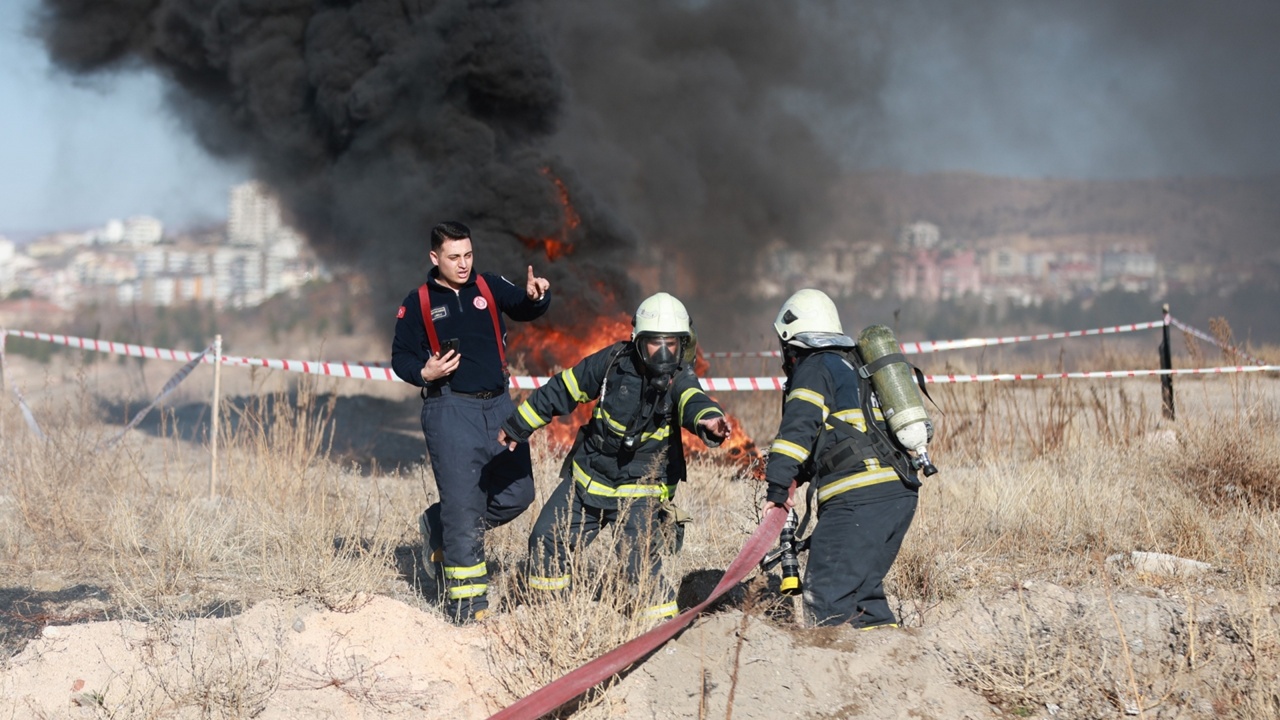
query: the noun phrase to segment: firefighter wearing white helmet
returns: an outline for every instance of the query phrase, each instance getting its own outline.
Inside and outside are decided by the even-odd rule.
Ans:
[[[618,524],[632,587],[653,586],[657,595],[637,607],[640,616],[656,619],[674,616],[678,611],[674,590],[661,575],[661,523],[678,483],[686,477],[682,427],[715,448],[732,432],[722,409],[702,389],[692,367],[695,340],[692,324],[683,303],[667,293],[658,293],[641,302],[634,315],[632,337],[594,352],[532,393],[502,425],[497,439],[512,449],[557,416],[571,414],[579,404],[596,402],[590,420],[580,428],[576,441],[562,466],[560,483],[541,510],[530,537],[529,588],[536,593],[556,594],[567,590],[571,583],[568,556],[575,546],[589,544],[604,526]]]
[[[646,369],[650,382],[660,387],[668,383],[681,366],[694,360],[696,341],[689,316],[683,304],[673,296],[664,292],[659,292],[644,300],[638,307],[633,317],[632,339]]]
[[[788,298],[773,324],[782,346],[787,379],[780,427],[769,452],[765,509],[794,506],[789,486],[809,483],[810,508],[816,503],[819,521],[809,539],[809,557],[803,582],[806,613],[819,625],[851,624],[863,628],[896,626],[897,621],[886,600],[882,582],[897,555],[916,510],[918,481],[901,448],[893,446],[879,408],[871,401],[872,389],[854,366],[860,365],[854,340],[846,336],[835,305],[824,292],[806,288]]]

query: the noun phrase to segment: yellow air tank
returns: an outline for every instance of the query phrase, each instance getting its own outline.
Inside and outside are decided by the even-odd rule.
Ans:
[[[912,463],[928,477],[938,471],[929,459],[927,449],[930,432],[930,422],[911,368],[903,358],[877,366],[876,361],[894,354],[901,355],[901,348],[892,330],[882,324],[868,326],[858,336],[857,345],[866,365],[861,371],[865,373],[868,368],[874,368],[870,378],[886,423],[901,445],[917,454]]]

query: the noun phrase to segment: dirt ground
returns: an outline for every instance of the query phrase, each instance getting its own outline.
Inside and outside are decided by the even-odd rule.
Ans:
[[[1019,717],[1216,717],[1214,698],[1188,696],[1225,680],[1212,677],[1249,658],[1217,608],[1201,606],[1193,614],[1175,599],[1135,594],[1106,598],[1047,584],[1031,584],[932,608],[927,625],[892,630],[796,629],[731,607],[697,619],[691,627],[621,676],[598,704],[580,707],[580,718],[985,718],[1006,716],[977,692],[1004,663],[1011,683],[1024,671],[1055,687],[1052,701],[1017,711]],[[189,703],[193,677],[223,677],[221,705],[264,720],[295,718],[484,718],[518,699],[504,693],[485,657],[504,625],[500,619],[458,629],[434,614],[385,596],[368,596],[349,612],[326,611],[310,605],[272,599],[231,617],[158,624],[107,621],[46,625],[0,672],[0,716],[18,718],[169,717],[164,708]],[[1088,673],[1114,673],[1115,691],[1110,697],[1079,693],[1071,683],[1071,663],[1099,662]],[[1167,668],[1167,687],[1133,690],[1116,659]],[[1188,622],[1205,624],[1203,656],[1219,659],[1197,673],[1179,665],[1186,652]],[[1111,659],[1072,658],[1072,633],[1098,632],[1116,652]],[[1011,644],[1029,649],[1025,657],[1010,655]],[[1167,702],[1177,693],[1179,710]]]
[[[1015,582],[955,597],[931,608],[899,608],[905,626],[891,630],[801,629],[733,602],[695,620],[688,629],[621,675],[603,694],[561,711],[579,718],[857,718],[948,719],[1004,717],[1067,718],[1219,718],[1237,668],[1256,661],[1238,610],[1252,601],[1215,590],[1209,575],[1192,601],[1156,577],[1115,591],[1073,589],[1046,582]],[[246,608],[208,608],[196,619],[148,624],[108,619],[105,590],[55,577],[36,577],[30,587],[0,589],[0,718],[215,717],[374,719],[417,718],[485,718],[519,699],[504,689],[489,658],[513,617],[497,616],[477,625],[456,628],[437,613],[382,595],[361,596],[340,612],[301,601],[275,599]],[[373,457],[413,463],[422,456],[411,402],[371,396],[346,398],[337,413],[381,418],[368,435],[352,434],[339,450],[358,463]],[[201,389],[189,401],[180,396],[173,403],[177,415],[199,412]],[[1022,693],[1027,700],[1010,711],[1007,699]],[[216,691],[219,698],[202,703],[192,695]],[[1280,615],[1280,601],[1267,599],[1272,617]],[[1004,710],[988,700],[1005,698]],[[212,715],[194,709],[218,707]]]

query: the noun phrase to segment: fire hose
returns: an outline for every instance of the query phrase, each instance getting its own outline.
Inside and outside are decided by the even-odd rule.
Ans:
[[[651,653],[691,623],[698,614],[748,575],[759,563],[775,542],[788,516],[788,510],[782,506],[769,509],[736,558],[731,562],[722,578],[706,599],[677,616],[552,682],[491,716],[488,720],[531,720],[544,716]]]

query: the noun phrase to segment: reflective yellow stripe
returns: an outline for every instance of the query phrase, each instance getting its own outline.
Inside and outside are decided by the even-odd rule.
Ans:
[[[722,412],[718,408],[712,407],[707,407],[695,416],[694,421],[696,423],[702,420],[707,415],[711,413],[715,413],[717,417],[722,416]]]
[[[641,435],[641,441],[643,442],[653,440],[663,440],[669,437],[670,433],[670,425],[665,425],[651,433],[645,433]]]
[[[853,409],[849,410],[845,410],[834,413],[835,417],[846,422],[861,431],[866,431],[866,424],[864,415],[861,409]]]
[[[798,388],[790,392],[786,397],[785,402],[788,402],[794,399],[803,400],[813,404],[820,408],[823,413],[823,418],[825,419],[829,411],[821,394],[814,391],[802,388]]]
[[[675,485],[629,484],[618,486],[614,492],[616,497],[643,497],[654,496],[664,501],[670,499],[674,491]],[[595,494],[594,490],[588,488],[588,492]]]
[[[889,628],[897,628],[900,626],[896,623],[885,623],[885,624],[863,627],[857,629],[865,631]]]
[[[451,579],[463,579],[481,577],[487,574],[486,562],[481,562],[479,564],[467,567],[447,566],[444,569],[445,577]]]
[[[542,419],[533,409],[529,402],[526,400],[519,406],[518,410],[520,415],[531,428],[535,430],[547,424],[548,420]]]
[[[572,399],[579,403],[584,403],[590,399],[580,388],[577,380],[571,368],[562,371],[561,376]]]
[[[455,600],[475,597],[483,595],[487,592],[487,584],[474,584],[470,585],[464,585],[451,587],[448,592],[449,598]]]
[[[530,576],[528,579],[528,584],[530,588],[538,590],[549,591],[561,590],[569,587],[571,580],[571,576],[567,575],[559,577],[546,577]]]
[[[696,395],[703,394],[700,388],[689,388],[681,394],[678,405],[678,417],[680,422],[683,423],[685,406],[690,399]]]
[[[638,616],[642,618],[669,618],[678,615],[678,604],[675,600],[670,602],[653,606],[641,610]]]
[[[781,438],[776,438],[773,442],[770,449],[771,454],[775,452],[792,458],[800,462],[804,462],[809,456],[809,451],[801,446]]]
[[[864,471],[847,477],[819,488],[817,492],[818,503],[824,502],[837,495],[850,490],[862,487],[898,480],[898,474],[891,468]]]
[[[614,421],[602,407],[597,406],[596,416],[605,420],[611,429],[613,429],[616,434],[621,435],[627,430],[625,426]]]
[[[575,480],[590,494],[604,497],[621,498],[648,497],[657,497],[663,501],[668,500],[673,496],[676,485],[636,484],[622,485],[615,488],[596,481],[574,461],[572,465],[572,470]]]

